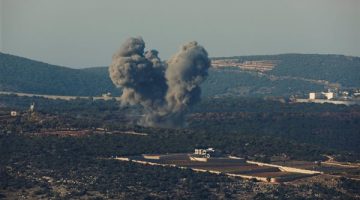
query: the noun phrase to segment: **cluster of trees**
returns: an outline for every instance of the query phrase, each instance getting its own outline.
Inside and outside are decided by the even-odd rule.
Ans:
[[[46,137],[29,137],[25,135],[8,135],[0,137],[0,191],[12,190],[21,193],[27,190],[35,190],[34,194],[46,198],[62,198],[66,199],[83,197],[91,198],[130,199],[215,199],[223,198],[230,199],[237,199],[245,196],[257,199],[292,199],[296,198],[309,199],[320,197],[324,199],[333,198],[348,198],[357,193],[359,183],[346,179],[342,179],[338,182],[339,188],[334,188],[320,184],[306,184],[300,186],[282,185],[274,185],[270,187],[264,187],[251,180],[250,181],[230,178],[224,176],[205,173],[196,173],[190,170],[141,165],[129,162],[122,162],[109,159],[115,153],[119,155],[128,155],[146,152],[165,151],[171,147],[163,147],[156,143],[160,140],[155,138],[147,139],[143,136],[105,135],[92,135],[85,137],[68,137],[62,138],[50,136]],[[66,194],[60,194],[55,188],[60,186],[66,190]],[[51,182],[44,178],[44,177],[51,177]],[[171,141],[169,145],[174,145]],[[2,194],[6,197],[6,193]]]
[[[282,146],[276,141],[278,137],[280,141],[289,141],[298,144],[306,144],[311,145],[326,151],[331,154],[339,153],[339,157],[343,160],[355,161],[360,159],[360,149],[358,145],[360,141],[358,129],[360,122],[360,106],[353,106],[349,107],[341,105],[327,104],[291,104],[253,98],[229,98],[225,99],[206,99],[192,112],[196,113],[191,121],[191,127],[209,133],[225,133],[229,135],[253,136],[257,138],[268,137],[273,141],[273,149],[280,148],[286,149],[286,145]],[[304,153],[310,153],[305,150]],[[312,156],[317,154],[308,154]]]
[[[264,76],[259,76],[258,74],[241,71],[240,69],[229,68],[225,69],[210,69],[209,78],[201,85],[202,91],[202,97],[227,96],[249,96],[253,97],[274,96],[283,96],[288,97],[292,95],[298,95],[306,93],[313,91],[320,91],[324,90],[324,86],[308,82],[301,80],[288,80],[284,79],[272,80]]]
[[[94,130],[99,127],[110,131],[133,130],[150,134],[145,140],[138,140],[149,145],[146,150],[140,144],[130,148],[141,149],[137,153],[155,152],[180,152],[189,151],[198,146],[212,146],[223,150],[229,153],[241,156],[252,156],[256,159],[269,160],[271,156],[285,153],[292,158],[306,160],[319,160],[323,158],[321,154],[336,154],[342,160],[354,161],[359,159],[360,153],[358,131],[360,112],[360,106],[346,106],[327,104],[323,105],[317,104],[289,104],[276,101],[257,98],[245,98],[205,99],[193,109],[188,117],[189,125],[183,129],[164,129],[148,128],[136,126],[132,122],[136,117],[137,108],[130,107],[120,108],[117,101],[94,101],[90,99],[79,99],[70,101],[58,100],[48,100],[41,98],[19,98],[11,96],[3,96],[1,99],[8,104],[19,109],[26,109],[30,102],[35,102],[37,110],[35,119],[27,117],[21,117],[2,123],[3,130],[11,130],[11,132],[37,132],[48,129],[62,130],[67,129],[83,129]],[[129,117],[128,112],[134,113],[134,118]],[[148,149],[154,144],[154,150]]]
[[[339,83],[344,86],[351,87],[360,87],[360,81],[358,77],[360,62],[360,57],[355,57],[340,55],[331,55],[297,54],[293,54],[287,55],[285,54],[282,59],[280,56],[281,61],[278,67],[271,71],[271,74],[277,75],[281,75],[299,77],[310,78],[308,79],[326,80],[335,83]]]
[[[136,112],[136,108],[120,108],[116,101],[94,101],[90,99],[78,99],[70,101],[8,96],[0,96],[1,103],[8,106],[7,111],[13,109],[27,110],[30,103],[35,102],[37,119],[20,117],[9,120],[0,120],[2,127],[14,127],[14,134],[0,134],[0,187],[4,190],[33,188],[39,186],[35,194],[40,196],[60,198],[60,194],[52,189],[51,184],[41,178],[45,176],[55,179],[52,184],[57,183],[67,188],[70,192],[64,198],[77,198],[88,195],[88,197],[141,199],[164,198],[176,199],[181,198],[197,199],[236,198],[247,195],[256,199],[277,198],[312,198],[320,196],[324,198],[339,197],[347,197],[358,189],[358,185],[346,179],[339,181],[342,191],[334,192],[334,188],[316,185],[312,185],[302,188],[281,185],[254,191],[254,187],[260,187],[253,182],[202,173],[196,173],[192,171],[140,165],[106,159],[116,156],[126,156],[147,153],[161,153],[192,152],[194,148],[201,146],[213,147],[226,153],[267,162],[274,155],[286,154],[289,158],[312,161],[322,159],[322,154],[334,154],[341,155],[347,160],[358,160],[359,151],[355,144],[359,140],[356,136],[360,110],[359,106],[348,107],[335,105],[301,104],[290,104],[256,98],[205,99],[190,113],[188,126],[183,129],[166,129],[142,127],[131,124],[126,116],[129,111]],[[76,128],[92,130],[98,126],[112,132],[128,130],[149,134],[147,136],[118,134],[98,134],[92,133],[80,137],[32,136],[29,132],[51,129]],[[340,146],[344,141],[349,143],[345,146]],[[306,192],[310,190],[314,191],[310,196]],[[16,132],[19,127],[23,133]]]

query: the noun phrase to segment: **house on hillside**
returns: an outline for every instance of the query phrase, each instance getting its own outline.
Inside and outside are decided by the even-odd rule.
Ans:
[[[11,111],[10,114],[10,116],[14,117],[18,116],[18,112],[16,111]]]

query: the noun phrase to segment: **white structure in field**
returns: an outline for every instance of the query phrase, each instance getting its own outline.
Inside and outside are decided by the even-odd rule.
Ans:
[[[10,114],[12,117],[15,117],[19,114],[15,111],[11,111]]]
[[[105,98],[111,98],[112,96],[113,95],[109,92],[102,94],[102,97]]]
[[[161,159],[161,155],[159,154],[143,154],[143,158],[147,159],[156,160],[160,160]]]
[[[215,152],[214,148],[209,148],[205,149],[195,149],[194,154],[195,155],[204,156],[202,157],[210,158],[211,154]]]
[[[330,100],[334,98],[334,93],[332,92],[322,92],[322,93],[326,98],[326,99]]]
[[[31,113],[35,111],[35,103],[33,102],[30,106],[29,110]]]
[[[323,99],[332,100],[335,98],[335,93],[330,91],[326,92],[317,93],[313,92],[309,93],[309,100]]]
[[[309,99],[312,100],[316,99],[316,93],[312,92],[313,93],[309,93]]]

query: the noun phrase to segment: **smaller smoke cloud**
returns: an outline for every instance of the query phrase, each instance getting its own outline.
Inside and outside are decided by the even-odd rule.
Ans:
[[[162,62],[158,56],[158,51],[152,50],[144,52],[145,44],[141,37],[136,38],[128,38],[118,52],[114,54],[112,63],[109,68],[110,75],[111,79],[116,86],[123,88],[123,93],[121,97],[121,104],[140,105],[144,108],[144,117],[138,122],[144,126],[167,127],[180,127],[184,125],[185,121],[185,116],[189,108],[200,100],[201,91],[200,84],[204,81],[208,74],[208,69],[210,66],[210,60],[205,49],[196,42],[191,42],[183,46],[179,52],[177,53],[166,63]]]

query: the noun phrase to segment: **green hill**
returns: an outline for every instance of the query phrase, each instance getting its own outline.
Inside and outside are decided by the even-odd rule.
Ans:
[[[277,66],[273,70],[267,73],[270,74],[280,76],[286,76],[297,77],[320,80],[326,80],[333,83],[338,83],[346,87],[360,87],[360,57],[356,57],[340,55],[331,55],[309,54],[282,54],[278,55],[250,56],[243,56],[231,57],[237,59],[241,62],[243,61],[264,60],[275,60],[279,61]]]
[[[119,93],[117,89],[113,85],[107,74],[107,70],[104,68],[78,69],[74,69],[52,65],[16,56],[0,53],[0,91],[25,92],[29,93],[63,95],[88,96],[97,96],[106,92]]]
[[[337,55],[293,54],[284,54],[280,55],[250,56],[243,56],[231,57],[231,59],[237,59],[241,62],[256,60],[275,60],[279,62],[274,69],[263,74],[254,72],[243,71],[237,68],[211,69],[209,73],[209,77],[202,86],[203,90],[203,96],[286,96],[297,94],[305,94],[311,91],[318,91],[325,90],[327,86],[302,79],[324,80],[334,83],[339,83],[343,86],[360,88],[360,58]],[[110,91],[112,94],[119,95],[120,90],[114,87],[108,75],[107,67],[98,67],[83,69],[74,69],[52,65],[16,56],[0,53],[0,91],[23,92],[29,93],[62,95],[85,96],[97,96]]]
[[[300,80],[273,80],[265,76],[262,76],[258,74],[245,72],[241,70],[235,69],[211,69],[207,81],[203,82],[202,89],[203,96],[272,96],[283,96],[287,97],[293,95],[300,95],[308,93],[312,91],[321,91],[326,88],[322,85],[315,84]]]

